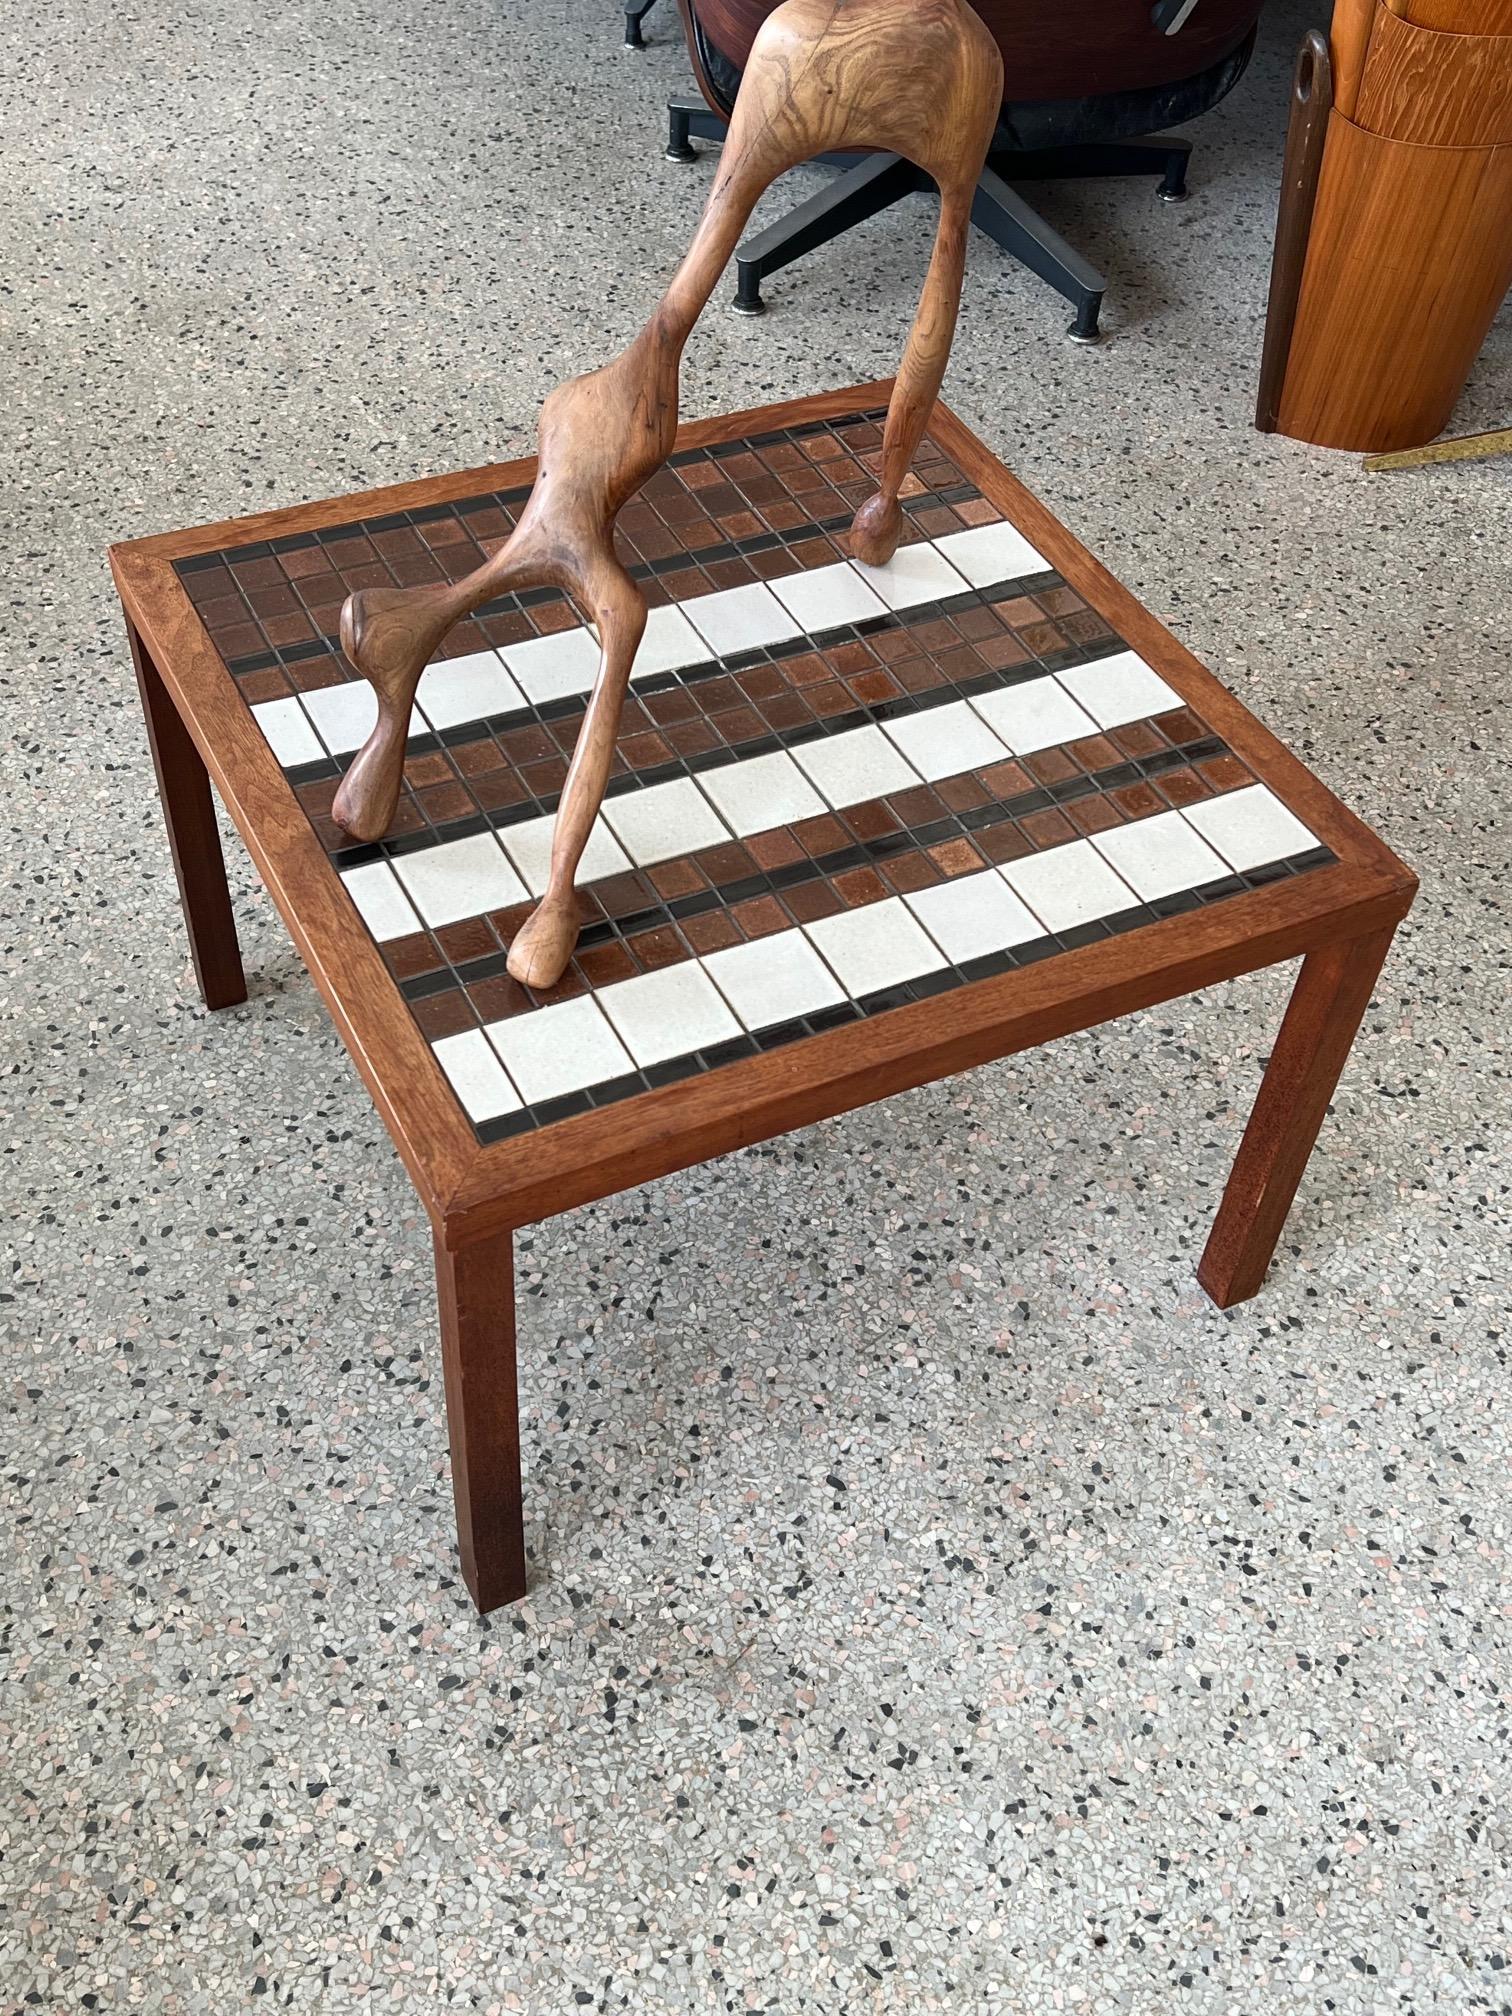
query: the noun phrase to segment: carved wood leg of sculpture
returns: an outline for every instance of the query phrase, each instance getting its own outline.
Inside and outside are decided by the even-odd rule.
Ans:
[[[883,565],[893,557],[903,527],[899,495],[938,395],[953,339],[964,272],[971,208],[980,162],[967,183],[940,191],[941,210],[931,262],[890,400],[886,419],[878,493],[860,506],[852,524],[851,548],[857,558],[868,564]]]
[[[766,20],[751,50],[713,189],[688,253],[646,326],[625,352],[605,368],[557,388],[542,408],[537,484],[509,544],[465,581],[444,587],[360,592],[343,611],[342,638],[349,657],[379,693],[379,723],[336,794],[334,817],[359,839],[380,838],[396,808],[410,711],[423,667],[451,625],[503,588],[527,584],[566,586],[597,613],[604,652],[560,807],[547,895],[510,947],[509,972],[536,989],[553,985],[570,957],[577,927],[572,882],[607,783],[618,716],[646,615],[643,599],[613,557],[613,531],[619,509],[664,461],[675,439],[679,365],[683,347],[760,195],[778,174],[820,153],[861,145],[900,154],[930,173],[942,192],[935,248],[888,410],[878,494],[861,507],[853,524],[853,549],[861,560],[880,565],[893,555],[902,529],[899,494],[939,389],[956,321],[972,195],[1002,99],[1002,63],[992,36],[962,0],[786,0]]]
[[[378,723],[344,776],[331,807],[334,820],[358,840],[379,840],[394,818],[402,779],[405,743],[419,679],[437,646],[466,609],[455,591],[449,587],[365,590],[350,595],[343,607],[339,627],[344,654],[373,686],[378,702]]]
[[[509,946],[508,971],[521,984],[548,989],[560,978],[572,954],[580,927],[575,881],[576,871],[599,811],[610,772],[620,716],[633,662],[645,627],[646,607],[642,592],[619,565],[604,570],[600,594],[585,593],[583,599],[595,608],[603,658],[574,751],[556,815],[548,887],[541,902]]]

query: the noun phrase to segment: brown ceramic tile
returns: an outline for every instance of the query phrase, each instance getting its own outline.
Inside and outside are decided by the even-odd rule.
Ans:
[[[1199,773],[1216,793],[1244,787],[1253,780],[1245,765],[1235,756],[1226,751],[1202,761],[1197,767]]]
[[[449,960],[455,967],[473,959],[493,954],[501,948],[486,918],[478,917],[435,928],[434,937]]]
[[[969,839],[962,838],[939,843],[927,850],[930,857],[945,876],[952,877],[975,871],[984,865],[984,858],[978,848]]]
[[[401,980],[436,970],[445,963],[443,956],[428,932],[417,932],[405,937],[387,941],[382,948],[391,971]]]
[[[1021,761],[1037,784],[1046,785],[1060,783],[1080,774],[1078,766],[1063,748],[1051,748],[1026,755]]]
[[[1139,819],[1166,809],[1165,803],[1153,785],[1144,780],[1115,789],[1109,796],[1125,818]]]
[[[944,878],[941,868],[927,851],[915,850],[886,859],[881,865],[880,872],[892,891],[898,894],[907,894],[939,883]]]
[[[811,923],[823,917],[836,914],[844,907],[830,884],[821,877],[795,886],[784,891],[784,902],[792,917],[800,923]]]
[[[1188,767],[1162,773],[1159,779],[1159,788],[1172,805],[1179,808],[1195,803],[1212,795],[1211,786],[1195,769]]]
[[[1173,745],[1181,746],[1201,739],[1209,732],[1190,709],[1183,707],[1155,718],[1155,725],[1169,740]]]
[[[646,871],[651,884],[663,900],[669,901],[702,891],[707,885],[706,877],[685,857],[656,865]]]
[[[423,1033],[432,1042],[477,1026],[478,1018],[467,993],[459,987],[443,992],[426,996],[411,1003],[412,1012]]]
[[[794,837],[807,851],[811,858],[819,859],[849,844],[850,837],[846,829],[834,815],[826,813],[816,815],[795,824],[791,829]]]
[[[579,950],[576,962],[590,986],[597,990],[631,977],[640,969],[620,941],[612,940],[603,944]]]
[[[1123,823],[1120,812],[1109,797],[1100,793],[1093,793],[1083,798],[1066,803],[1063,810],[1079,833],[1086,836]]]
[[[1076,838],[1076,831],[1062,810],[1052,807],[1027,815],[1019,820],[1018,824],[1037,850],[1043,850],[1064,844]]]
[[[760,868],[769,873],[775,869],[788,866],[806,858],[805,851],[791,831],[784,826],[748,838],[745,844]]]
[[[685,937],[696,954],[705,955],[741,942],[740,935],[732,923],[727,912],[716,909],[682,920],[682,929]]]
[[[529,1010],[535,1005],[529,992],[506,973],[469,984],[466,990],[475,1013],[484,1024],[499,1021]]]
[[[687,947],[676,927],[668,925],[656,927],[636,934],[624,940],[626,951],[641,971],[650,972],[684,960],[690,955]]]
[[[1032,844],[1011,819],[974,829],[972,838],[989,863],[998,865],[1022,858],[1033,851]]]
[[[949,810],[956,813],[975,809],[991,802],[999,794],[989,791],[980,773],[963,773],[957,776],[938,780],[935,787],[941,799]]]
[[[778,900],[771,896],[759,896],[744,901],[734,906],[729,914],[734,925],[745,939],[756,939],[790,927],[790,919]]]
[[[841,815],[855,836],[864,843],[879,840],[900,830],[900,823],[895,813],[883,800],[872,800],[845,808]]]
[[[833,885],[845,908],[852,909],[880,900],[888,893],[877,871],[870,867],[859,867],[832,877]]]
[[[1142,759],[1155,754],[1169,746],[1165,738],[1147,722],[1141,721],[1125,725],[1109,731],[1109,738],[1124,757]]]
[[[249,706],[286,696],[292,689],[289,681],[281,670],[270,669],[241,675],[238,680],[239,691]]]

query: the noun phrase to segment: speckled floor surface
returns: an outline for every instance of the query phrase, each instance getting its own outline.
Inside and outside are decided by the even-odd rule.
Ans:
[[[1133,183],[1045,191],[1045,210],[1110,272],[1109,345],[1073,349],[1059,302],[978,242],[948,395],[965,419],[1424,876],[1267,1289],[1229,1318],[1204,1303],[1192,1270],[1284,997],[1283,975],[1242,983],[574,1214],[521,1239],[521,1370],[534,1589],[524,1606],[480,1624],[455,1571],[427,1235],[406,1180],[239,845],[231,863],[253,1000],[213,1020],[197,1005],[103,548],[109,539],[527,450],[540,396],[634,331],[712,174],[661,163],[659,104],[687,75],[666,0],[637,59],[596,0],[259,8],[15,4],[8,14],[0,264],[7,387],[3,1062],[6,1219],[0,2009],[76,2010],[885,2011],[1505,2011],[1508,1987],[1507,1484],[1506,656],[1512,463],[1390,478],[1249,430],[1289,52],[1311,13],[1278,6],[1249,79],[1199,130],[1191,204],[1169,212]],[[699,414],[891,369],[931,229],[918,202],[777,281],[764,322],[712,312],[690,348],[684,405]],[[1459,411],[1461,428],[1506,421],[1512,325],[1503,319]]]

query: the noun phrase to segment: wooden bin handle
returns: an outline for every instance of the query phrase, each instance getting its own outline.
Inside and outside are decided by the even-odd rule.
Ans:
[[[1333,103],[1333,71],[1328,42],[1321,30],[1306,31],[1296,58],[1271,274],[1255,421],[1258,431],[1275,432],[1281,391],[1289,355],[1330,111]]]

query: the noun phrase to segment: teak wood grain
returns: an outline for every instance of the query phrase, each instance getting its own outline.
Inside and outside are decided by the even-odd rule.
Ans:
[[[511,1140],[481,1146],[299,803],[173,570],[181,558],[511,488],[530,481],[529,461],[478,469],[131,542],[112,549],[111,562],[134,637],[170,833],[183,860],[185,910],[210,999],[237,999],[210,779],[243,837],[415,1182],[433,1226],[462,1571],[480,1609],[511,1600],[525,1589],[510,1246],[514,1228],[742,1145],[1281,960],[1305,956],[1296,992],[1199,1276],[1225,1305],[1258,1287],[1388,940],[1416,890],[1413,875],[1141,607],[942,405],[930,429],[961,470],[1339,858],[1329,866],[711,1071]],[[880,405],[893,389],[883,382],[684,426],[675,446],[688,449]]]
[[[1343,117],[1337,108],[1331,113],[1286,369],[1277,409],[1278,431],[1315,444],[1371,452],[1419,445],[1443,430],[1512,277],[1512,145],[1473,147],[1425,146],[1380,136]]]
[[[1446,33],[1411,23],[1380,4],[1375,11],[1352,117],[1356,125],[1383,137],[1420,146],[1473,147],[1512,143],[1512,34]]]
[[[857,146],[884,149],[922,167],[940,187],[940,212],[934,250],[889,403],[876,492],[855,513],[850,544],[857,557],[877,565],[892,558],[903,526],[899,494],[942,381],[958,311],[972,203],[1001,100],[1002,68],[996,45],[965,0],[784,0],[762,24],[749,53],[714,185],[688,252],[643,330],[614,362],[555,389],[541,409],[537,479],[516,526],[502,547],[462,581],[404,588],[365,588],[351,595],[342,613],[341,636],[348,658],[376,689],[379,720],[336,792],[332,816],[357,839],[377,840],[391,824],[399,797],[408,724],[421,673],[452,626],[499,593],[551,584],[574,595],[597,632],[602,657],[555,815],[548,887],[508,948],[508,970],[519,982],[545,989],[561,978],[579,934],[574,881],[609,779],[618,722],[647,615],[645,595],[614,552],[618,511],[670,454],[676,434],[680,362],[684,347],[760,196],[778,175],[816,155]]]
[[[1328,37],[1331,61],[1333,105],[1346,117],[1352,114],[1363,71],[1366,52],[1378,0],[1334,0]]]
[[[1457,34],[1512,35],[1512,0],[1382,0],[1392,13],[1421,27]]]
[[[1199,1282],[1218,1305],[1225,1308],[1258,1292],[1394,934],[1394,925],[1363,936],[1326,943],[1305,958],[1198,1270]]]
[[[248,997],[208,772],[178,709],[135,628],[128,623],[128,642],[137,682],[197,984],[207,1007],[214,1010],[239,1004]]]

